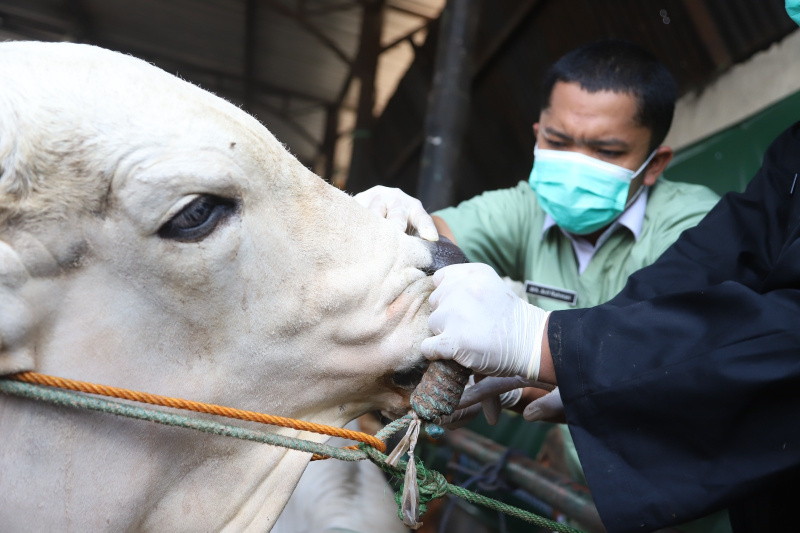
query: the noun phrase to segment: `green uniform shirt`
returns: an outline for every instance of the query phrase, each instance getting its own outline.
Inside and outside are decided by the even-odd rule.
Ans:
[[[704,186],[669,181],[661,177],[649,191],[641,233],[638,240],[628,228],[621,225],[595,253],[584,272],[580,273],[572,244],[556,225],[542,233],[546,215],[538,203],[536,195],[527,182],[522,181],[516,187],[488,192],[452,207],[434,213],[448,224],[459,246],[471,261],[489,264],[501,275],[522,282],[529,281],[556,289],[564,289],[577,293],[577,300],[574,305],[550,297],[528,295],[528,302],[549,311],[581,307],[591,307],[606,302],[620,292],[631,274],[655,261],[679,236],[682,231],[696,225],[720,198]],[[495,431],[507,434],[500,440],[512,447],[523,447],[522,443],[542,439],[531,435],[534,424],[526,424],[528,431],[519,427],[515,420],[497,425]],[[730,531],[727,513],[722,512],[679,527],[684,531]],[[571,436],[566,425],[561,425],[567,460],[573,479],[586,483]],[[508,435],[509,428],[517,434]]]
[[[471,262],[487,263],[500,274],[522,282],[529,281],[559,289],[577,292],[576,307],[591,307],[608,301],[620,291],[631,274],[655,261],[678,237],[683,230],[695,226],[716,203],[719,197],[709,189],[699,185],[671,182],[662,178],[650,189],[641,233],[637,241],[628,228],[621,227],[597,250],[584,272],[580,274],[571,241],[556,227],[551,228],[542,236],[542,230],[546,214],[539,205],[536,195],[527,182],[521,182],[513,188],[487,192],[453,207],[433,213],[447,222],[458,244]],[[570,304],[550,298],[529,295],[528,301],[546,310],[559,310],[571,308]]]

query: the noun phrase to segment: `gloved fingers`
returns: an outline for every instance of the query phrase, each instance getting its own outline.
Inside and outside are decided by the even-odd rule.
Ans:
[[[525,409],[523,413],[524,420],[531,421],[566,422],[563,405],[559,389],[556,387],[553,391],[538,399],[530,403]]]
[[[501,410],[502,410],[501,403],[499,396],[493,396],[482,401],[481,404],[484,415],[489,425],[493,426],[497,424]]]
[[[421,238],[433,242],[438,241],[439,237],[437,230],[432,217],[425,210],[420,202],[417,201],[417,203],[411,206],[408,216],[408,222],[411,227],[416,229],[420,237]]]
[[[500,289],[504,291],[509,290],[501,279],[489,265],[478,263],[448,265],[438,270],[432,275],[432,280],[436,288],[429,297],[429,303],[432,310],[436,310],[443,300],[456,300],[451,303],[459,309],[463,309],[463,299],[476,300],[476,296],[483,292]],[[486,280],[492,280],[494,278],[503,285],[499,287],[489,288]],[[459,297],[447,298],[456,292]]]
[[[433,282],[438,287],[446,280],[450,283],[457,282],[462,278],[472,279],[477,276],[490,276],[493,274],[502,285],[503,287],[507,287],[502,280],[490,266],[482,263],[463,263],[448,266],[436,271],[433,276]]]
[[[399,229],[402,233],[408,233],[409,225],[408,211],[403,205],[395,205],[387,208],[385,216],[386,220]]]
[[[361,205],[382,218],[386,217],[387,205],[386,199],[382,196],[384,187],[380,186],[376,186],[366,191],[357,194],[352,198],[355,200]]]
[[[476,404],[464,409],[459,409],[453,412],[451,415],[442,417],[439,425],[447,429],[455,429],[465,425],[476,417],[481,411],[481,404]]]
[[[416,230],[421,238],[431,241],[438,241],[438,233],[432,218],[426,211],[419,200],[408,195],[399,189],[382,186],[376,186],[354,196],[355,200],[381,218],[385,218],[403,232],[408,233],[412,230]]]
[[[455,356],[457,351],[457,347],[451,338],[444,335],[437,335],[423,340],[420,346],[421,353],[429,360],[446,359],[453,359]]]
[[[527,386],[528,380],[518,376],[502,378],[489,377],[480,381],[471,387],[465,389],[458,406],[460,409],[481,402],[486,399],[495,396],[499,396],[505,392]]]

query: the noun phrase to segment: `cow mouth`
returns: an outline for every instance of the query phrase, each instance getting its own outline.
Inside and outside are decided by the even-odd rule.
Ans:
[[[422,271],[429,277],[439,269],[452,264],[467,263],[468,261],[462,250],[451,241],[444,236],[440,236],[439,241],[428,243],[432,258],[431,264]],[[398,388],[409,391],[413,391],[420,382],[429,365],[429,361],[422,357],[413,367],[395,372],[390,379],[391,383]]]

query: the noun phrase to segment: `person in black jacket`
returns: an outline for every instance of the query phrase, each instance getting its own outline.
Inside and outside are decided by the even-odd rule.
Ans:
[[[744,193],[726,195],[697,227],[685,231],[658,261],[632,275],[621,293],[609,302],[590,309],[547,312],[511,298],[492,269],[478,265],[453,265],[435,273],[429,325],[436,335],[423,342],[423,352],[430,358],[452,358],[476,371],[495,376],[517,376],[559,385],[565,414],[601,517],[610,532],[647,531],[683,522],[728,507],[734,531],[769,532],[799,530],[793,506],[800,496],[800,182],[800,126],[798,122],[776,139],[767,152],[762,166]]]

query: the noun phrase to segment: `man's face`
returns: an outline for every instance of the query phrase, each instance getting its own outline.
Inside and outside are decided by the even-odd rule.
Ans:
[[[602,91],[591,93],[583,89],[576,83],[557,82],[552,89],[549,107],[541,111],[539,123],[533,125],[539,148],[576,152],[635,171],[641,166],[648,157],[651,131],[636,120],[638,110],[636,97],[630,94]],[[648,185],[649,172],[644,172],[631,183],[629,199],[644,182]]]

